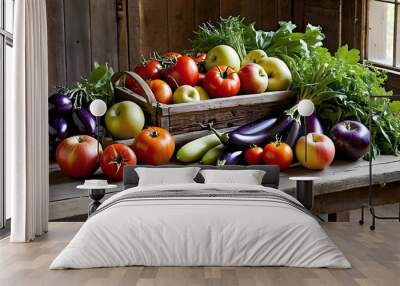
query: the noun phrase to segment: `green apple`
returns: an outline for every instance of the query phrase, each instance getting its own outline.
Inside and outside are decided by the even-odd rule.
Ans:
[[[137,136],[143,128],[145,121],[144,113],[140,107],[136,103],[129,101],[124,101],[114,104],[107,112],[105,118],[106,127],[109,132],[114,136],[120,139],[128,139]]]
[[[242,67],[249,63],[258,63],[262,58],[267,57],[267,56],[266,52],[260,49],[256,49],[258,50],[253,50],[248,53],[242,61],[241,65]]]
[[[178,87],[175,91],[173,95],[173,103],[186,103],[191,102],[200,101],[201,99],[199,92],[193,87],[189,85],[183,85]]]
[[[205,100],[209,99],[209,97],[206,91],[203,87],[199,86],[194,86],[194,88],[198,91],[200,96],[200,100]]]
[[[208,70],[215,66],[220,65],[228,66],[232,68],[237,72],[239,71],[240,67],[240,59],[237,53],[232,47],[225,45],[218,45],[210,50],[207,54],[205,62],[206,69]]]
[[[265,57],[258,61],[258,64],[262,66],[268,75],[268,84],[267,91],[273,91],[284,90],[288,89],[290,85],[292,80],[292,76],[290,70],[284,62],[278,58],[272,57]]]

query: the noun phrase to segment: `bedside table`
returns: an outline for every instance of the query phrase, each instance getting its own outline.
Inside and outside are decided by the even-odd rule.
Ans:
[[[301,202],[308,210],[311,210],[313,206],[314,199],[313,190],[313,182],[320,179],[321,178],[315,177],[289,177],[289,180],[296,181],[296,196],[297,200]]]
[[[88,209],[88,216],[89,216],[94,212],[95,212],[100,205],[101,204],[100,200],[105,196],[106,190],[107,189],[111,189],[119,187],[116,185],[110,185],[110,184],[98,186],[92,185],[85,184],[77,186],[77,189],[87,189],[89,194],[90,199],[93,201],[89,204]]]

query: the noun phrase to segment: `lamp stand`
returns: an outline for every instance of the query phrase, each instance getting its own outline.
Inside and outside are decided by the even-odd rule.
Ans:
[[[364,224],[364,208],[368,208],[371,214],[372,218],[372,223],[370,226],[370,230],[375,230],[376,223],[376,219],[385,220],[398,220],[400,223],[400,203],[399,206],[399,212],[398,216],[380,216],[376,215],[375,209],[373,203],[373,166],[372,162],[373,158],[373,148],[372,125],[372,120],[373,114],[371,102],[371,99],[378,98],[385,98],[393,100],[400,100],[400,95],[394,95],[392,96],[369,96],[369,109],[368,120],[369,128],[371,136],[370,140],[369,159],[369,181],[368,196],[368,200],[367,204],[361,205],[361,219],[359,220],[359,224],[362,225]]]
[[[307,124],[307,117],[304,117],[304,122],[305,138],[305,162],[307,162],[307,140],[308,142],[307,137],[308,133]]]
[[[100,148],[100,142],[99,125],[100,119],[97,115],[96,117],[96,131],[97,147],[97,161],[99,164],[100,160],[99,156]]]

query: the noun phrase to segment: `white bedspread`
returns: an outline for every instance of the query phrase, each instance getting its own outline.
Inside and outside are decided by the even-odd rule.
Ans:
[[[213,189],[221,191],[260,190],[285,196],[290,200],[296,201],[291,197],[278,190],[261,186],[214,184],[185,184],[131,188],[115,195],[107,200],[100,206],[99,211],[86,222],[68,245],[51,264],[50,269],[108,267],[134,265],[159,266],[280,266],[349,268],[350,264],[313,217],[290,205],[260,198],[210,197],[155,198],[132,200],[122,200],[135,192],[179,190],[201,190]]]

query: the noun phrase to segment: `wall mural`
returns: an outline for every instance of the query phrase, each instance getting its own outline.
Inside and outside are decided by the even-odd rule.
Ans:
[[[283,171],[297,162],[308,169],[321,170],[330,165],[335,157],[352,161],[365,156],[369,150],[370,132],[365,126],[368,121],[369,95],[391,95],[384,87],[386,75],[366,64],[361,64],[358,50],[343,46],[332,55],[323,45],[324,35],[320,27],[309,25],[302,32],[294,31],[295,27],[291,22],[282,22],[276,31],[256,30],[253,24],[248,25],[239,17],[228,17],[215,25],[205,24],[199,26],[190,50],[168,52],[161,55],[155,51],[129,72],[116,72],[107,64],[95,66],[92,72],[71,86],[60,88],[58,92],[50,97],[50,133],[51,159],[56,161],[65,176],[80,179],[90,177],[100,167],[100,176],[112,180],[121,180],[123,166],[139,164],[163,165],[170,162],[183,164],[196,163],[219,165],[230,164],[278,164]],[[376,116],[372,130],[374,154],[397,154],[400,140],[400,120],[393,111],[399,110],[399,103],[381,99],[371,102]],[[104,116],[96,118],[90,110],[90,105],[96,98],[106,102],[107,109]],[[308,112],[310,116],[304,121],[302,115]],[[306,105],[303,113],[299,102]],[[305,131],[309,143],[305,146]]]

